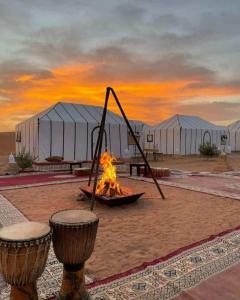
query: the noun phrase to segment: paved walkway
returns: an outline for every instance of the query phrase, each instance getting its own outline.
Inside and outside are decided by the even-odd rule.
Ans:
[[[239,280],[240,268],[240,264],[238,264],[233,267],[225,271],[220,273],[209,279],[201,283],[196,287],[192,289],[184,291],[177,297],[173,300],[240,300],[240,289]]]

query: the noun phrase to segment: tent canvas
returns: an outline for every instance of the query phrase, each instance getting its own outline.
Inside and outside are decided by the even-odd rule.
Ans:
[[[155,126],[147,127],[144,132],[144,147],[158,149],[158,151],[164,154],[183,155],[199,154],[199,146],[204,142],[209,142],[216,145],[217,147],[221,148],[221,135],[228,135],[227,143],[229,143],[229,133],[227,129],[221,126],[218,126],[196,116],[178,115],[174,115],[174,116],[166,120]],[[228,146],[227,144],[225,148]]]
[[[240,151],[240,120],[238,120],[229,125],[228,127],[230,135],[230,143],[232,151]]]
[[[17,125],[16,128],[16,149],[17,153],[24,149],[32,154],[37,160],[42,160],[50,156],[63,156],[65,160],[91,160],[96,145],[97,137],[103,109],[101,107],[86,105],[59,102],[48,109]],[[134,145],[128,145],[128,130],[123,118],[109,110],[106,117],[105,131],[103,147],[106,147],[111,153],[117,157],[123,157],[133,155],[136,149]],[[135,133],[142,133],[143,123],[138,121],[130,121]]]

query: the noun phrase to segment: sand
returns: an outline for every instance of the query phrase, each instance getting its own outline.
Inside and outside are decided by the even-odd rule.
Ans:
[[[0,155],[0,175],[5,173],[7,169],[8,165],[8,156],[4,155]]]
[[[8,160],[8,156],[11,152],[14,153],[15,151],[15,133],[13,132],[0,132],[0,174],[4,173],[7,169]]]
[[[140,183],[129,179],[121,179],[121,183],[136,188],[146,193],[144,198],[133,204],[112,208],[97,204],[95,211],[100,218],[100,224],[94,253],[86,265],[88,272],[97,279],[102,278],[128,270],[143,263],[163,256],[179,248],[193,243],[228,229],[239,225],[240,205],[239,201],[164,186],[163,190],[166,195],[167,200],[161,200],[153,184],[144,182]],[[79,185],[84,187],[85,183],[74,183],[6,191],[1,194],[5,196],[31,220],[47,222],[51,214],[56,211],[68,208],[89,208],[89,202],[77,202],[76,199],[79,192]]]
[[[8,155],[12,152],[13,154],[15,151],[15,132],[0,132],[0,156],[4,155]]]
[[[223,165],[223,161],[219,158],[214,157],[208,159],[199,155],[196,155],[192,156],[165,156],[163,157],[163,161],[149,161],[152,166],[164,167],[172,169],[178,169],[188,171],[213,172],[221,166]],[[228,155],[227,156],[227,163],[236,171],[240,171],[240,153],[235,152],[237,153],[232,153]],[[222,171],[226,171],[226,168],[222,168]]]

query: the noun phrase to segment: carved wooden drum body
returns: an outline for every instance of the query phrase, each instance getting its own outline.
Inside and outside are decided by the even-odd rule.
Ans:
[[[60,292],[60,299],[68,300],[79,300],[88,299],[88,293],[85,286],[84,273],[84,263],[91,255],[93,251],[96,237],[99,219],[94,213],[84,210],[65,210],[53,214],[50,220],[50,225],[53,230],[53,246],[57,259],[64,264],[63,283]]]
[[[0,270],[6,282],[12,286],[10,299],[38,299],[36,287],[36,280],[40,277],[44,270],[46,263],[51,240],[51,230],[49,226],[45,224],[34,222],[24,222],[4,227],[0,229]]]

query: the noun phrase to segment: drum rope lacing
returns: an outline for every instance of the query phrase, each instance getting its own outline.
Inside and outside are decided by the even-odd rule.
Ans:
[[[39,276],[43,271],[41,266],[45,265],[47,259],[47,255],[50,245],[52,234],[52,229],[46,235],[31,240],[19,241],[4,240],[0,239],[0,248],[1,246],[0,257],[1,263],[0,265],[6,281],[8,282],[10,281],[14,285],[24,285],[30,282],[34,282],[35,278]]]
[[[16,256],[15,252],[14,254],[9,253],[6,255],[11,256]],[[25,256],[25,253],[19,253],[21,254],[17,254],[17,256]],[[29,251],[29,255],[30,254],[36,253],[36,251]],[[14,249],[18,250],[16,249],[20,250],[22,248],[14,248]],[[42,249],[42,252],[46,250]],[[26,248],[28,248],[27,246]]]
[[[39,245],[46,242],[46,241],[50,240],[52,235],[51,232],[45,236],[38,239],[34,239],[25,241],[9,241],[0,239],[0,246],[2,246],[12,248],[31,247],[29,246]]]

